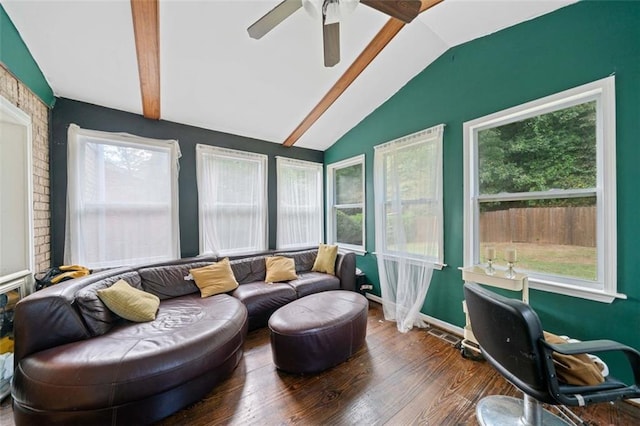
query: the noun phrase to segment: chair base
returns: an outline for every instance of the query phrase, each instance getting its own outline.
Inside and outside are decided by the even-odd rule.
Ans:
[[[479,401],[476,407],[476,416],[479,424],[483,426],[504,425],[521,425],[526,426],[549,425],[571,425],[561,418],[546,410],[539,407],[537,418],[529,419],[525,418],[525,401],[522,399],[498,395],[486,397]],[[535,399],[534,404],[539,404]]]

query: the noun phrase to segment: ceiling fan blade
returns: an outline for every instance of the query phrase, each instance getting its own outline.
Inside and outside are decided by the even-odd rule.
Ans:
[[[274,8],[258,20],[247,29],[250,37],[255,39],[259,39],[295,12],[302,7],[302,0],[284,0]]]
[[[420,0],[360,0],[361,3],[366,5],[402,21],[406,23],[409,23],[419,14],[422,3]]]
[[[331,67],[337,64],[340,60],[340,33],[339,24],[338,22],[326,25],[323,25],[323,34],[324,56],[324,63],[325,67]]]

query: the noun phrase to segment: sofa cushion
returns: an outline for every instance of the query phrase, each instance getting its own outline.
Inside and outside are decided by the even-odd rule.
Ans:
[[[230,266],[229,259],[225,259],[207,266],[190,270],[190,273],[199,288],[201,293],[201,297],[208,297],[216,294],[225,293],[233,290],[238,287],[238,283],[235,278]]]
[[[92,336],[102,335],[111,329],[115,323],[121,321],[121,318],[115,314],[102,302],[98,296],[98,290],[109,287],[121,279],[125,280],[130,285],[135,288],[141,289],[141,282],[139,274],[135,271],[131,271],[105,278],[84,287],[77,292],[75,296],[75,302],[88,329]]]
[[[320,244],[317,256],[313,266],[311,270],[317,272],[322,272],[330,274],[335,276],[335,265],[338,252],[338,245],[330,245]]]
[[[299,298],[315,293],[331,290],[338,290],[341,288],[340,281],[337,277],[323,273],[315,272],[308,272],[299,274],[297,279],[288,282],[287,284],[294,288]]]
[[[155,319],[160,302],[159,298],[154,295],[132,287],[125,280],[119,280],[111,286],[97,291],[99,299],[104,302],[110,310],[119,316],[130,321],[139,322],[151,321]]]
[[[310,272],[317,257],[318,249],[310,249],[306,250],[294,252],[281,252],[276,254],[283,256],[289,257],[294,259],[296,269],[296,273],[305,272]]]
[[[142,281],[143,290],[156,295],[162,300],[197,292],[200,290],[192,279],[184,279],[189,278],[189,270],[205,266],[211,264],[211,261],[196,261],[188,263],[172,265],[165,265],[152,267],[142,268],[138,270]]]
[[[35,411],[41,410],[79,412],[115,407],[155,395],[211,372],[242,351],[242,345],[246,335],[247,311],[238,300],[223,294],[203,299],[196,293],[161,302],[156,320],[143,323],[122,322],[104,335],[38,352],[23,359],[16,371],[13,397],[16,403],[27,406]]]
[[[242,301],[247,308],[250,322],[249,328],[252,329],[260,325],[257,323],[252,323],[252,317],[268,318],[270,314],[280,307],[296,299],[297,295],[294,289],[286,283],[267,283],[263,281],[240,285],[231,295]]]
[[[294,259],[283,256],[269,256],[265,258],[266,270],[266,275],[265,282],[280,282],[293,280],[297,279]]]
[[[254,282],[265,281],[266,273],[265,256],[255,256],[257,257],[252,257],[233,260],[230,262],[233,273],[237,281],[240,285]]]

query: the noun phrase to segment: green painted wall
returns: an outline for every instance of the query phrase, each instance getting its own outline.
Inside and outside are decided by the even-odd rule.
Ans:
[[[40,69],[32,56],[17,30],[1,5],[0,6],[0,62],[4,64],[6,68],[41,99],[49,108],[53,107],[55,100],[53,92]]]
[[[461,305],[463,297],[460,267],[463,261],[463,122],[608,76],[616,73],[617,129],[618,269],[618,290],[629,297],[607,304],[536,291],[531,292],[531,302],[547,329],[583,339],[607,337],[640,349],[640,224],[638,217],[640,206],[637,185],[640,177],[640,2],[617,2],[581,2],[536,19],[451,49],[439,58],[325,152],[325,165],[362,153],[366,154],[366,224],[367,252],[374,252],[373,146],[440,123],[446,123],[444,138],[444,183],[445,261],[449,267],[435,273],[422,312],[457,326],[465,325]],[[369,255],[358,258],[358,264],[375,286],[375,292],[379,295],[375,258]]]

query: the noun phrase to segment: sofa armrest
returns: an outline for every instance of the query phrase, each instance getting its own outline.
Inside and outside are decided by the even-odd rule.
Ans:
[[[356,291],[356,255],[352,251],[347,253],[338,253],[336,260],[335,271],[336,275],[340,280],[342,289],[345,290]]]
[[[67,298],[60,294],[41,294],[35,293],[18,302],[15,309],[14,324],[14,338],[15,342],[14,359],[14,365],[17,366],[20,360],[33,353],[68,343],[89,338],[90,335],[80,316]]]
[[[76,293],[81,289],[92,283],[115,274],[121,274],[131,270],[127,267],[103,270],[80,278],[64,281],[31,294],[22,299],[17,303],[14,314],[14,339],[15,343],[14,362],[16,366],[21,359],[33,353],[65,344],[89,338],[91,335],[75,304]]]

